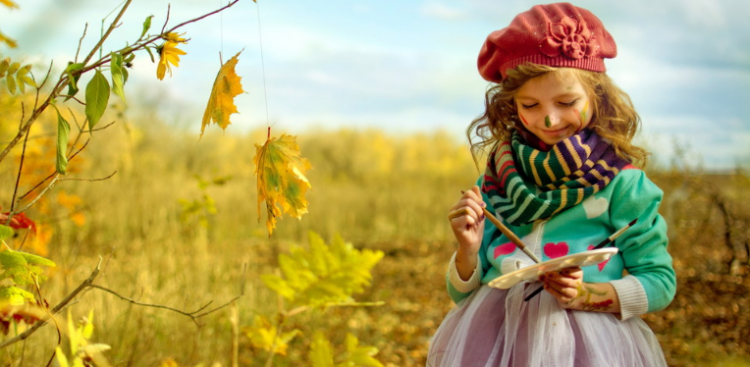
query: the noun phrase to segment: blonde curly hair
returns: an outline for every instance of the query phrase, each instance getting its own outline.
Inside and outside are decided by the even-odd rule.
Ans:
[[[632,163],[642,167],[646,165],[649,153],[643,148],[633,145],[631,141],[639,128],[641,120],[634,108],[629,96],[623,91],[604,73],[575,69],[565,68],[574,73],[590,97],[593,108],[593,114],[588,128],[611,142],[615,149],[616,154]],[[471,145],[472,154],[475,159],[489,148],[494,148],[499,142],[508,141],[512,133],[523,128],[514,101],[515,92],[528,80],[549,73],[559,73],[563,68],[527,63],[508,70],[505,80],[489,88],[485,94],[485,112],[471,122],[467,130],[467,136]],[[480,141],[472,141],[473,133]]]

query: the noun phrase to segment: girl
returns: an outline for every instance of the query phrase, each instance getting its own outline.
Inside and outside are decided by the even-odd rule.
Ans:
[[[448,314],[431,341],[427,366],[663,366],[667,364],[655,335],[638,316],[665,308],[675,295],[675,277],[671,258],[667,251],[666,223],[657,211],[663,194],[633,163],[645,163],[647,152],[631,143],[640,120],[629,99],[606,75],[603,59],[616,56],[615,41],[591,12],[566,3],[539,5],[515,17],[508,27],[489,35],[479,55],[478,68],[484,78],[496,84],[485,95],[486,112],[470,125],[467,134],[475,133],[482,140],[471,145],[474,155],[490,147],[486,171],[472,190],[466,192],[450,210],[449,219],[459,245],[448,267],[447,286],[456,307]],[[597,265],[543,274],[539,279],[546,292],[525,300],[541,283],[522,282],[506,290],[491,288],[486,284],[497,277],[534,263],[492,224],[485,221],[483,207],[495,213],[541,261],[586,251],[636,218],[638,222],[615,241],[618,253],[607,261]]]

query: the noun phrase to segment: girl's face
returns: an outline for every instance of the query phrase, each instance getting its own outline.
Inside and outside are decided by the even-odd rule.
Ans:
[[[589,97],[579,79],[571,69],[561,69],[526,81],[516,92],[514,99],[520,120],[528,130],[545,143],[553,145],[575,134],[589,125],[593,109]]]

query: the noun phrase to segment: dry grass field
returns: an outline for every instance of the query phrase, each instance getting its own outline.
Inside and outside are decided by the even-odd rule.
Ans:
[[[309,213],[300,220],[284,218],[270,239],[258,219],[253,168],[254,144],[264,142],[265,130],[240,135],[210,131],[199,141],[196,134],[156,122],[150,115],[133,113],[127,120],[98,133],[76,162],[75,177],[96,178],[118,171],[110,180],[94,182],[76,181],[60,182],[50,193],[47,207],[36,207],[27,214],[42,221],[51,230],[46,256],[57,263],[43,289],[44,297],[53,305],[89,276],[101,256],[103,270],[96,283],[136,301],[192,311],[211,301],[214,308],[244,292],[233,307],[226,307],[194,321],[171,310],[136,305],[98,289],[89,289],[67,308],[74,319],[95,310],[93,341],[113,347],[106,355],[114,366],[157,366],[170,357],[181,366],[214,365],[229,366],[233,340],[238,340],[240,366],[264,366],[266,353],[253,349],[245,335],[234,338],[233,328],[250,325],[255,315],[274,315],[277,297],[263,285],[259,275],[277,272],[277,257],[294,245],[305,245],[310,230],[329,240],[338,234],[356,247],[382,250],[386,255],[374,269],[372,287],[355,298],[360,301],[383,301],[382,306],[326,309],[302,314],[288,320],[288,327],[300,329],[304,336],[291,341],[286,357],[276,357],[274,366],[308,366],[309,336],[320,329],[339,351],[348,332],[380,350],[376,358],[387,366],[424,366],[429,339],[452,304],[445,291],[444,271],[455,244],[444,215],[461,190],[470,187],[478,175],[467,149],[445,134],[394,136],[375,131],[337,131],[296,133],[303,154],[312,163]],[[717,176],[675,167],[649,171],[650,177],[666,191],[662,210],[670,226],[670,247],[678,277],[677,299],[665,310],[644,317],[658,335],[671,366],[750,366],[750,278],[748,272],[750,205],[750,176],[744,172]],[[0,351],[0,363],[5,366],[44,366],[58,342],[56,330],[49,325],[25,341]],[[1,182],[12,180],[15,169],[5,163],[0,171]],[[5,210],[13,185],[0,186],[1,204]],[[191,214],[185,212],[181,201],[199,203]],[[198,181],[220,181],[201,188]],[[206,210],[209,201],[216,209],[215,214]]]

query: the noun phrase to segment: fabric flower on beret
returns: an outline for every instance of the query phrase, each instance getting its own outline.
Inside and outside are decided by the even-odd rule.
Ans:
[[[554,24],[548,23],[548,36],[541,42],[540,47],[541,52],[547,56],[551,57],[555,57],[562,54],[571,59],[577,60],[586,57],[592,57],[598,52],[598,45],[587,25],[585,21],[577,21],[569,17],[564,17],[560,23]]]

